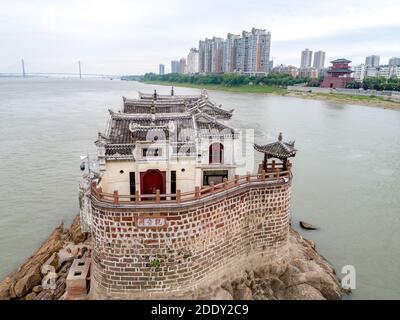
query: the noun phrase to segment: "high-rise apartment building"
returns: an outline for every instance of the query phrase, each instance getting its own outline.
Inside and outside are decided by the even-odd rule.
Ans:
[[[265,30],[257,29],[253,28],[251,32],[251,38],[249,42],[249,51],[250,49],[249,58],[249,73],[269,72],[270,62],[270,48],[271,36],[270,32],[266,32]]]
[[[211,71],[211,53],[212,39],[207,39],[207,38],[203,41],[199,41],[199,72],[202,73],[210,73]]]
[[[207,39],[199,42],[199,71],[204,73],[213,72],[238,72],[251,74],[260,73],[268,73],[271,68],[270,53],[271,37],[271,33],[264,30],[253,28],[251,32],[243,31],[242,36],[230,34],[229,33],[226,40],[219,38]]]
[[[269,73],[271,65],[270,56],[271,33],[264,30],[253,28],[251,32],[243,31],[241,39],[236,40],[237,44],[236,53],[236,59],[237,71],[239,72],[251,74],[258,73]]]
[[[186,58],[182,57],[179,62],[179,72],[177,73],[183,74],[187,73],[187,71]]]
[[[165,73],[165,65],[163,64],[159,64],[159,75],[164,75]]]
[[[187,73],[191,74],[198,73],[199,71],[199,52],[196,48],[192,48],[189,53],[187,57]]]
[[[174,60],[172,60],[171,63],[171,73],[180,73],[180,61]]]
[[[389,59],[389,66],[400,66],[400,57],[393,57]]]
[[[235,72],[236,70],[236,65],[237,45],[237,41],[240,37],[240,35],[236,35],[229,33],[228,32],[227,38],[224,43],[223,50],[223,72],[228,73]]]
[[[248,62],[247,64],[248,58],[248,37],[245,36],[245,31],[243,31],[243,35],[235,41],[236,43],[236,65],[235,70],[242,73],[246,70],[248,70]]]
[[[325,52],[323,51],[316,51],[315,53],[314,51],[313,68],[319,71],[320,70],[324,68],[325,62]]]
[[[365,62],[366,67],[378,67],[380,62],[380,56],[376,55],[369,55],[371,56],[367,56]]]
[[[222,72],[223,60],[223,55],[224,39],[215,37],[212,39],[211,46],[211,72],[214,73],[220,73]]]
[[[311,67],[312,57],[312,51],[308,49],[306,49],[302,51],[301,56],[301,61],[300,68],[309,68]]]

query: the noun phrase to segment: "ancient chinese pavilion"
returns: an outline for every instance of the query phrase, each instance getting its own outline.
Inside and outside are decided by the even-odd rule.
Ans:
[[[207,94],[204,90],[201,95],[184,97],[174,95],[173,89],[170,95],[160,95],[156,93],[148,95],[139,93],[139,99],[128,99],[124,97],[122,111],[116,112],[109,110],[110,115],[108,124],[105,134],[100,134],[97,142],[99,165],[102,175],[101,186],[103,191],[107,193],[131,194],[154,195],[158,189],[161,194],[176,193],[178,189],[183,192],[193,191],[195,186],[209,185],[210,180],[220,184],[224,178],[233,178],[235,170],[235,164],[233,160],[233,143],[237,136],[235,130],[224,122],[232,116],[232,111],[225,110],[208,100]]]
[[[265,154],[258,172],[240,176],[236,174],[235,151],[239,133],[227,123],[233,113],[209,100],[207,92],[203,90],[199,95],[179,96],[172,89],[170,95],[150,94],[139,93],[139,99],[124,99],[120,111],[109,111],[109,118],[105,132],[99,134],[96,143],[98,151],[98,174],[84,178],[80,192],[80,211],[83,230],[92,235],[91,299],[140,298],[202,298],[203,288],[209,288],[211,284],[217,284],[245,270],[274,263],[285,263],[288,246],[292,172],[288,158],[295,156],[294,142],[284,142],[280,134],[278,141],[265,145],[254,145],[255,149]]]
[[[345,88],[348,83],[355,79],[351,77],[352,71],[349,65],[350,61],[344,58],[331,61],[332,66],[328,68],[327,73],[321,85],[322,88]]]

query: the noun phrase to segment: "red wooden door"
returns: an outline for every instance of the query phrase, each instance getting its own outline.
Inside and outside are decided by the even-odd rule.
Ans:
[[[142,184],[141,193],[144,194],[155,194],[156,190],[160,190],[160,193],[163,194],[165,193],[165,185],[164,180],[165,180],[162,172],[158,170],[150,170],[142,174]]]
[[[209,164],[212,164],[223,163],[223,151],[224,147],[223,144],[219,143],[214,143],[209,146]]]

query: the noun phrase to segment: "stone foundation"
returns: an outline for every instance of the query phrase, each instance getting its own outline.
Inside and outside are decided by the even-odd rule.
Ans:
[[[103,203],[92,197],[93,266],[91,281],[91,297],[95,299],[134,298],[192,298],[201,295],[202,288],[219,285],[224,281],[231,279],[250,267],[279,263],[284,264],[288,249],[288,234],[290,219],[291,178],[287,182],[271,183],[259,182],[233,188],[206,198],[183,204],[141,205],[115,205]]]

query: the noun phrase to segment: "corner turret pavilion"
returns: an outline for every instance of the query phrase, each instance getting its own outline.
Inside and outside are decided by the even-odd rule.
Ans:
[[[288,159],[295,156],[297,151],[294,147],[294,141],[284,142],[282,134],[281,132],[278,137],[278,141],[265,145],[261,145],[255,144],[254,149],[264,154],[264,159],[259,168],[259,173],[263,170],[267,173],[271,172],[275,172],[279,167],[284,171],[290,169],[291,164]],[[275,159],[282,161],[277,164]],[[272,159],[270,164],[268,163],[268,159]]]

